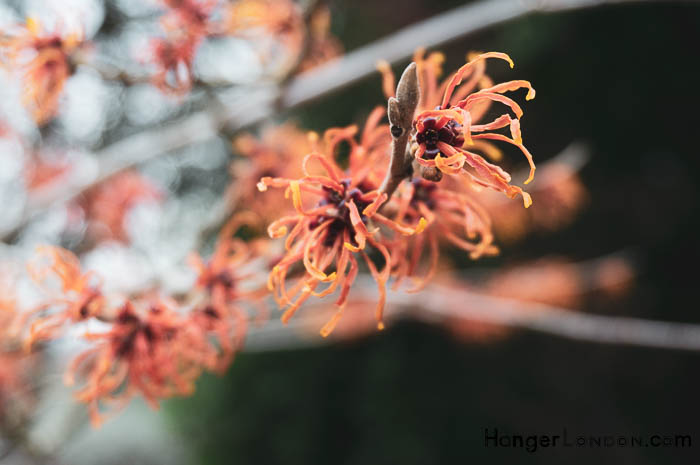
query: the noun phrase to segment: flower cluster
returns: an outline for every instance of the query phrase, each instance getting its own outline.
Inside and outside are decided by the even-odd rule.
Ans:
[[[206,263],[196,254],[191,260],[199,275],[192,295],[180,300],[155,295],[150,293],[125,299],[104,295],[100,281],[93,272],[82,273],[78,259],[70,251],[55,247],[39,248],[39,263],[31,264],[30,274],[38,283],[49,286],[51,278],[58,278],[56,293],[33,310],[25,314],[21,325],[28,327],[25,346],[29,351],[39,342],[52,340],[60,336],[64,326],[89,323],[107,328],[103,331],[87,331],[84,337],[92,345],[75,358],[66,372],[65,379],[68,385],[79,384],[75,397],[89,406],[93,424],[100,425],[105,410],[122,407],[136,394],[142,395],[152,407],[157,407],[159,399],[193,393],[195,381],[203,371],[222,372],[230,363],[245,336],[249,315],[243,306],[246,302],[259,304],[260,290],[245,290],[245,280],[250,277],[243,271],[250,256],[243,241],[228,236],[236,225],[232,223],[223,230],[212,258]]]
[[[422,97],[419,107],[420,111],[414,120],[415,137],[412,149],[417,162],[424,167],[435,168],[445,174],[462,174],[475,184],[502,192],[511,198],[521,195],[526,208],[532,203],[530,195],[519,187],[510,184],[511,175],[499,166],[486,160],[478,151],[483,151],[499,160],[501,152],[487,141],[502,141],[516,146],[523,152],[530,166],[530,173],[525,181],[526,185],[533,179],[535,167],[531,154],[523,145],[520,124],[523,111],[515,101],[502,94],[524,88],[528,90],[526,100],[534,99],[535,91],[528,81],[518,80],[495,84],[485,75],[485,60],[491,58],[501,59],[514,66],[509,56],[503,53],[493,52],[476,55],[442,83],[437,82],[443,58],[441,54],[433,54],[424,59],[420,50],[415,57],[421,79]],[[506,113],[489,122],[480,122],[494,102],[501,103],[511,110],[515,117]],[[387,65],[381,65],[380,69],[384,74],[384,90],[388,93],[393,77]],[[510,131],[510,137],[493,131],[507,127]]]
[[[401,226],[378,212],[379,207],[387,200],[387,194],[379,191],[383,173],[376,169],[386,155],[382,142],[385,126],[379,129],[378,122],[384,110],[378,109],[370,116],[359,143],[355,140],[356,126],[327,130],[321,143],[312,135],[315,148],[303,159],[304,176],[299,179],[263,177],[257,187],[264,192],[270,187],[283,187],[292,198],[295,212],[272,223],[267,230],[272,238],[287,236],[285,243],[286,255],[274,266],[269,278],[269,288],[273,291],[278,304],[287,308],[281,319],[288,321],[302,303],[312,296],[324,297],[339,290],[338,311],[322,330],[322,335],[330,334],[342,313],[344,304],[359,269],[357,255],[363,259],[378,284],[380,297],[375,314],[379,327],[383,328],[383,312],[386,288],[392,261],[379,229],[373,223],[385,225],[404,234],[414,234],[415,230]],[[337,147],[343,142],[349,144],[350,150],[347,169],[342,169],[336,161]],[[287,290],[288,276],[299,262],[305,267],[301,277]],[[379,253],[384,263],[380,267],[367,253],[370,246]],[[329,283],[325,289],[316,291],[322,283]],[[314,163],[321,173],[311,173]]]
[[[65,333],[67,326],[84,328],[89,347],[75,358],[66,373],[66,382],[78,385],[76,397],[89,406],[93,422],[98,424],[106,410],[123,405],[139,393],[155,408],[160,399],[192,393],[196,379],[205,371],[221,373],[228,367],[243,343],[253,314],[266,315],[264,298],[270,295],[282,310],[285,324],[309,299],[334,295],[332,314],[318,313],[327,320],[319,332],[325,337],[332,333],[347,310],[354,313],[348,332],[367,326],[368,318],[349,297],[360,273],[365,269],[377,285],[378,297],[373,306],[374,324],[382,330],[389,283],[396,290],[409,281],[408,293],[420,291],[433,279],[440,264],[440,251],[444,246],[460,249],[472,259],[497,254],[491,216],[493,205],[480,203],[477,193],[492,190],[505,202],[521,195],[527,208],[532,200],[498,164],[503,155],[493,142],[513,144],[525,154],[531,169],[526,183],[533,178],[535,166],[520,133],[521,108],[504,93],[526,87],[528,100],[535,94],[527,80],[495,84],[485,75],[486,59],[497,58],[513,63],[505,53],[480,53],[440,83],[442,55],[418,52],[396,87],[389,65],[381,64],[389,108],[377,107],[369,114],[361,131],[358,125],[328,129],[320,137],[289,124],[265,131],[260,141],[248,133],[233,140],[234,151],[245,157],[233,163],[230,171],[235,180],[226,193],[231,218],[219,232],[208,260],[193,252],[188,261],[197,274],[190,291],[165,297],[156,288],[125,296],[108,295],[99,275],[82,269],[79,259],[66,249],[41,247],[37,260],[29,265],[30,275],[48,296],[23,318],[27,349],[39,347]],[[211,20],[216,1],[162,0],[168,10],[162,21],[169,36],[161,44],[161,72],[154,83],[168,92],[180,92],[190,88],[193,51],[206,36],[222,32]],[[86,193],[81,204],[92,224],[103,224],[104,237],[124,239],[124,218],[130,206],[160,196],[142,177],[126,171]],[[245,0],[232,4],[226,17],[227,33],[246,34],[261,28],[294,38],[301,20],[295,3]],[[270,239],[286,238],[275,248],[269,239],[243,241],[264,222]],[[493,103],[504,104],[511,112],[482,123]],[[322,16],[315,28],[315,38],[327,40],[328,20]],[[267,273],[267,281],[257,282],[260,273]]]
[[[158,399],[179,395],[192,394],[194,387],[193,382],[201,371],[201,360],[207,356],[207,347],[196,343],[202,341],[196,333],[191,335],[185,320],[163,302],[157,300],[145,309],[138,309],[130,302],[125,303],[118,311],[107,332],[99,333],[88,333],[84,336],[95,345],[76,357],[71,364],[65,376],[66,384],[74,385],[77,375],[85,380],[75,397],[89,405],[92,422],[97,425],[101,422],[100,414],[102,402],[127,401],[138,391],[153,407],[157,407]]]
[[[360,256],[379,286],[379,299],[375,315],[381,329],[387,282],[393,277],[396,289],[406,277],[415,280],[409,291],[419,291],[432,278],[438,266],[440,243],[444,242],[468,252],[472,259],[497,253],[489,212],[476,200],[475,193],[485,188],[505,193],[508,197],[523,196],[525,208],[531,204],[531,197],[519,187],[510,184],[511,176],[498,165],[487,161],[478,151],[495,160],[503,155],[490,141],[504,141],[518,146],[530,163],[529,183],[535,173],[532,157],[522,144],[519,122],[522,112],[517,103],[502,94],[524,87],[528,89],[527,99],[534,97],[534,88],[526,81],[515,81],[494,85],[485,75],[485,59],[500,58],[512,62],[506,54],[490,53],[478,55],[440,84],[442,56],[434,53],[426,58],[419,51],[416,55],[415,79],[409,78],[394,91],[395,80],[387,63],[380,64],[389,105],[391,126],[379,123],[385,112],[377,110],[370,115],[359,143],[355,139],[356,127],[330,129],[303,161],[303,175],[295,179],[264,175],[258,186],[262,192],[272,187],[284,188],[286,197],[291,197],[294,212],[273,222],[267,231],[272,238],[287,236],[285,243],[286,253],[272,269],[268,283],[279,305],[286,309],[281,319],[286,322],[310,296],[323,297],[339,289],[338,310],[320,332],[325,336],[331,332],[342,314],[361,262],[355,257]],[[389,168],[389,154],[400,159],[402,155],[401,141],[406,141],[406,131],[410,131],[408,151],[415,160],[415,167],[406,172]],[[479,124],[492,102],[504,103],[515,115],[506,114],[490,122]],[[412,95],[420,95],[416,114],[392,116],[391,112],[414,111],[405,101]],[[337,147],[341,142],[349,146],[347,168],[341,168]],[[410,128],[395,126],[407,116],[412,123]],[[510,127],[511,138],[494,131]],[[322,170],[312,172],[312,163]],[[423,177],[412,177],[416,169]],[[318,291],[323,282],[328,286]]]
[[[166,33],[165,37],[153,39],[151,43],[151,54],[157,70],[152,79],[153,84],[166,93],[181,94],[187,93],[191,88],[193,83],[192,68],[196,52],[198,48],[209,33],[211,28],[209,19],[214,8],[217,4],[217,0],[162,0],[163,6],[167,9],[161,20]]]
[[[59,100],[67,79],[74,73],[74,65],[72,58],[83,44],[83,33],[63,33],[46,31],[38,21],[32,18],[28,18],[25,25],[18,25],[8,30],[0,40],[0,50],[5,65],[20,74],[23,87],[22,92],[23,103],[31,113],[37,124],[43,125],[55,116],[59,106]]]

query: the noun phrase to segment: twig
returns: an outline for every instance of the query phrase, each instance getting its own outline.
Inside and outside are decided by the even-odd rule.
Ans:
[[[407,155],[407,145],[409,140],[414,114],[420,99],[420,89],[418,81],[416,64],[412,62],[403,72],[396,89],[396,97],[388,98],[388,111],[387,111],[392,139],[390,164],[385,178],[380,188],[380,192],[386,193],[389,199],[403,179],[412,176],[412,162],[411,157]]]
[[[607,4],[628,3],[639,3],[652,0],[479,0],[432,17],[428,19],[401,29],[387,37],[376,41],[347,54],[343,58],[318,67],[300,75],[285,89],[281,102],[282,108],[292,108],[331,93],[373,74],[378,60],[385,60],[391,63],[395,63],[410,57],[418,47],[436,47],[454,40],[531,13],[548,13],[568,11]]]
[[[387,318],[392,319],[407,315],[442,323],[448,319],[457,319],[483,322],[511,328],[526,329],[570,339],[594,343],[621,345],[675,350],[700,351],[700,325],[695,324],[658,321],[627,317],[603,316],[573,311],[542,304],[494,297],[438,285],[431,285],[418,294],[410,294],[393,291],[388,292]],[[313,308],[308,307],[285,326],[278,322],[271,322],[260,328],[251,328],[245,350],[278,350],[307,345],[320,344],[327,340],[314,333],[322,326],[324,315],[313,313]],[[371,302],[374,297],[376,284],[367,279],[357,282],[353,290],[355,300]],[[305,338],[299,338],[299,334],[308,334]]]

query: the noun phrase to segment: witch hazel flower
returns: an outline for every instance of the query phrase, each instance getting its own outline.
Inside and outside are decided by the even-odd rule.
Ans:
[[[404,97],[417,95],[416,115],[411,108],[397,112],[398,128],[392,127],[395,144],[406,131],[406,116],[410,117],[409,160],[404,161],[404,167],[411,167],[405,175],[397,170],[397,193],[383,209],[397,224],[415,228],[420,220],[426,223],[423,234],[403,238],[398,237],[388,243],[392,259],[392,275],[396,289],[407,277],[415,281],[409,292],[421,290],[437,271],[440,245],[455,246],[469,253],[471,260],[497,253],[489,210],[478,201],[477,193],[487,188],[502,192],[512,198],[521,195],[527,208],[531,203],[531,197],[519,187],[510,184],[511,176],[494,162],[500,162],[503,154],[493,141],[504,141],[520,147],[530,164],[529,182],[534,174],[532,157],[522,144],[519,121],[523,110],[503,93],[523,88],[528,90],[527,99],[534,98],[535,92],[528,81],[512,81],[496,85],[485,73],[487,58],[498,58],[513,63],[506,54],[490,53],[471,56],[469,62],[445,80],[439,81],[445,56],[436,52],[427,55],[421,48],[414,56],[414,63],[407,68],[395,92],[395,79],[388,62],[379,62],[378,67],[383,76],[383,89],[392,110],[403,81],[413,91],[403,90]],[[490,122],[479,124],[494,104],[505,104],[515,116],[505,114]],[[418,79],[404,79],[412,68]],[[505,128],[509,128],[511,137],[495,132]],[[393,158],[401,159],[404,142]]]
[[[50,297],[39,306],[23,315],[23,320],[30,323],[28,337],[25,342],[27,348],[31,348],[34,343],[53,339],[57,337],[66,324],[83,322],[93,317],[99,316],[105,307],[105,299],[101,291],[102,279],[92,271],[83,272],[78,259],[73,253],[60,247],[48,246],[42,246],[37,249],[37,255],[35,261],[29,263],[28,268],[31,277],[38,285],[48,293]],[[55,285],[58,280],[59,288],[51,285],[52,278]]]
[[[458,70],[448,83],[440,106],[433,110],[426,110],[416,116],[414,124],[416,132],[415,141],[418,146],[415,157],[419,164],[428,167],[435,167],[446,174],[460,174],[464,172],[477,184],[503,192],[511,198],[521,195],[526,208],[532,204],[530,196],[520,188],[510,184],[511,176],[499,166],[489,162],[480,155],[467,149],[473,141],[482,139],[503,141],[516,146],[523,152],[530,165],[530,172],[525,185],[533,179],[535,166],[531,155],[523,144],[519,121],[524,113],[518,104],[503,93],[525,87],[529,90],[526,99],[534,99],[535,92],[528,81],[511,81],[480,90],[469,95],[454,104],[450,103],[454,92],[466,75],[473,71],[474,63],[489,58],[499,58],[507,61],[513,66],[512,60],[505,54],[493,52],[479,55]],[[505,114],[490,122],[479,124],[472,120],[471,110],[485,100],[501,103],[507,106],[515,115]],[[508,127],[511,137],[491,131]]]
[[[406,292],[417,292],[423,289],[436,273],[439,261],[440,246],[444,243],[466,251],[473,260],[498,253],[498,249],[494,244],[491,220],[487,211],[475,199],[469,187],[459,183],[449,183],[444,180],[438,183],[419,178],[414,178],[409,182],[404,182],[399,188],[392,202],[386,209],[394,222],[404,227],[422,230],[422,234],[410,236],[398,236],[388,244],[392,260],[392,276],[395,280],[392,288],[397,289],[406,278],[413,279],[413,286]],[[425,273],[419,270],[426,255],[428,263]]]
[[[431,172],[435,170],[452,175],[464,175],[477,185],[502,192],[511,198],[522,196],[525,207],[529,207],[532,202],[530,195],[519,187],[511,184],[511,175],[499,166],[486,160],[479,152],[485,152],[498,160],[501,154],[489,141],[501,141],[518,147],[525,156],[530,166],[530,171],[525,185],[533,179],[535,168],[532,156],[523,143],[520,125],[523,110],[516,102],[503,94],[523,88],[527,89],[526,101],[535,98],[535,90],[528,81],[514,80],[494,85],[484,73],[486,59],[500,59],[508,62],[512,68],[515,64],[506,53],[492,52],[477,55],[459,69],[447,80],[440,84],[437,79],[441,71],[442,55],[435,53],[423,59],[423,52],[419,51],[416,58],[421,80],[422,96],[418,112],[413,123],[414,134],[412,150],[417,163]],[[512,114],[506,113],[488,122],[480,122],[493,103],[505,105]],[[390,87],[387,83],[394,79],[388,68],[383,64],[380,69],[385,75],[385,93]],[[494,132],[506,128],[510,135]]]
[[[389,278],[392,261],[379,225],[410,235],[420,231],[397,224],[377,211],[389,196],[379,191],[382,174],[377,168],[386,157],[386,144],[377,143],[380,139],[376,130],[379,119],[383,114],[383,110],[377,110],[369,117],[360,145],[354,140],[358,127],[330,128],[324,135],[324,150],[317,149],[306,156],[303,165],[305,176],[299,179],[262,177],[258,187],[262,192],[271,187],[285,188],[286,195],[291,197],[295,212],[272,223],[267,230],[271,238],[287,237],[285,243],[286,253],[269,274],[269,287],[279,305],[286,309],[281,319],[285,323],[310,296],[323,297],[338,291],[339,295],[335,303],[340,308],[320,331],[324,337],[330,334],[341,317],[351,288],[358,273],[360,259],[364,261],[378,286],[379,298],[375,312],[378,328],[384,328],[383,317],[386,295],[386,284]],[[342,141],[350,145],[349,166],[343,170],[335,160],[336,149]],[[288,289],[287,284],[298,263],[304,265],[300,276]],[[316,163],[322,170],[321,174],[311,173],[311,162]],[[378,264],[370,255],[371,251],[379,252],[382,264]],[[325,283],[325,289],[318,290]]]
[[[269,293],[264,286],[249,286],[257,274],[250,266],[255,254],[248,244],[233,236],[242,225],[257,224],[260,220],[253,214],[239,213],[231,218],[219,234],[215,249],[208,261],[204,261],[200,255],[193,253],[188,257],[188,262],[197,272],[196,289],[204,292],[204,298],[199,301],[189,315],[190,320],[199,330],[204,340],[215,339],[216,345],[205,365],[208,369],[222,373],[230,365],[236,352],[243,345],[248,328],[249,314],[243,304],[256,307],[260,315],[265,315],[267,311],[262,299]]]
[[[133,396],[140,394],[152,408],[158,408],[159,400],[167,397],[190,395],[194,390],[194,382],[202,372],[203,362],[211,356],[211,346],[203,338],[189,330],[190,324],[164,300],[134,303],[127,301],[118,309],[109,329],[103,332],[86,333],[84,337],[94,345],[78,355],[69,366],[64,378],[67,385],[79,385],[74,397],[88,405],[92,424],[98,426],[102,423],[104,412],[123,408]]]
[[[194,253],[189,260],[198,272],[194,289],[185,296],[178,296],[178,300],[158,295],[156,291],[119,298],[120,303],[114,305],[117,296],[106,296],[101,292],[102,282],[93,272],[82,272],[78,258],[72,253],[59,247],[43,246],[39,249],[38,258],[28,266],[32,279],[52,293],[38,307],[24,315],[17,326],[23,328],[30,325],[24,347],[29,350],[34,343],[58,338],[66,326],[80,324],[87,329],[84,337],[91,345],[73,359],[65,375],[66,385],[77,385],[76,398],[88,405],[92,423],[98,426],[106,412],[121,409],[136,395],[141,395],[155,409],[161,399],[192,394],[195,380],[206,370],[221,373],[230,365],[234,355],[242,345],[247,331],[249,315],[243,306],[259,304],[268,291],[261,285],[257,289],[244,286],[251,273],[245,269],[252,256],[246,243],[232,236],[246,215],[233,218],[222,230],[212,257],[206,261]],[[0,311],[5,302],[0,300]]]
[[[25,25],[19,25],[6,32],[4,37],[0,39],[0,50],[5,65],[18,72],[22,85],[22,101],[38,125],[43,125],[50,121],[58,111],[60,99],[67,80],[73,73],[75,68],[72,57],[83,44],[83,32],[66,33],[58,31],[46,31],[37,19],[28,18]]]
[[[191,89],[194,81],[193,72],[193,65],[196,52],[203,41],[211,32],[210,16],[218,3],[214,0],[162,0],[162,4],[167,10],[160,20],[166,36],[150,39],[150,54],[149,58],[155,66],[156,70],[151,79],[152,84],[165,93],[179,96],[188,93]]]

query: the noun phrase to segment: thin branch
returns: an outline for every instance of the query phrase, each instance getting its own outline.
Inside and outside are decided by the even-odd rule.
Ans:
[[[401,29],[390,35],[347,54],[341,59],[323,65],[300,75],[285,89],[281,102],[283,108],[292,108],[308,102],[345,87],[374,73],[377,61],[384,60],[394,64],[410,57],[418,47],[436,47],[466,36],[531,13],[553,13],[617,3],[639,3],[652,0],[478,0]]]
[[[517,329],[525,329],[556,336],[585,342],[675,350],[700,351],[700,324],[658,321],[629,317],[603,316],[569,310],[543,304],[495,297],[438,285],[431,285],[418,294],[388,291],[386,317],[391,320],[401,316],[411,316],[434,322],[444,323],[447,319],[458,319],[492,324]],[[328,340],[314,334],[322,325],[328,313],[313,313],[313,307],[308,307],[285,326],[278,322],[271,322],[260,328],[251,328],[245,350],[259,351],[268,350],[279,350],[323,343]],[[355,300],[371,302],[374,297],[376,284],[367,279],[359,282],[353,290]]]
[[[390,164],[384,180],[379,191],[387,194],[389,199],[404,179],[412,175],[412,159],[407,154],[407,146],[411,133],[413,119],[420,97],[420,90],[417,73],[417,66],[412,61],[403,73],[396,88],[396,97],[388,98],[388,108],[387,112],[390,125],[390,131],[392,138]]]

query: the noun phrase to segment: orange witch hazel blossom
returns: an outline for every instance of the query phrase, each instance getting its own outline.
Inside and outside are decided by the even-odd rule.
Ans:
[[[14,33],[0,39],[0,50],[4,63],[20,73],[23,89],[23,103],[31,112],[36,123],[42,125],[48,122],[57,112],[60,98],[66,81],[73,73],[74,65],[71,61],[71,56],[82,44],[83,39],[82,34],[62,34],[45,31],[38,21],[28,17],[25,26],[16,26]]]
[[[441,54],[434,53],[425,58],[421,49],[415,56],[421,83],[421,94],[420,111],[413,121],[415,135],[412,150],[419,165],[454,175],[461,174],[466,176],[475,184],[502,192],[511,198],[521,195],[526,208],[532,204],[531,196],[519,187],[510,184],[511,176],[499,166],[486,160],[479,152],[498,162],[502,153],[489,141],[500,141],[514,145],[522,151],[531,167],[525,185],[533,179],[535,167],[531,154],[523,144],[519,121],[523,114],[521,107],[504,93],[523,88],[527,89],[526,101],[535,98],[535,90],[528,81],[518,80],[495,84],[485,75],[485,60],[494,58],[506,61],[513,67],[513,62],[507,54],[492,52],[476,55],[442,83],[438,82],[443,58]],[[516,117],[506,113],[489,122],[480,121],[494,102],[505,105]],[[390,89],[394,77],[386,64],[380,64],[380,70],[384,75],[384,89],[386,94]],[[495,131],[508,128],[510,137]]]
[[[55,338],[65,323],[71,322],[80,322],[99,315],[104,308],[105,302],[101,290],[101,279],[92,272],[82,273],[78,259],[74,254],[62,248],[49,246],[43,246],[38,248],[36,261],[28,265],[29,272],[35,282],[43,287],[48,287],[50,277],[58,278],[60,286],[60,292],[52,291],[59,296],[51,298],[23,317],[32,320],[29,330],[29,336],[26,342],[29,348],[35,342]]]
[[[242,270],[251,257],[246,244],[231,236],[244,217],[234,217],[223,229],[212,258],[206,263],[198,256],[191,256],[191,262],[199,272],[194,291],[180,301],[148,295],[133,296],[120,305],[112,306],[100,291],[100,281],[91,273],[82,273],[78,259],[71,252],[57,247],[45,246],[39,249],[40,260],[29,267],[30,274],[38,283],[48,287],[53,276],[59,284],[56,294],[26,316],[17,326],[22,328],[30,318],[31,323],[26,344],[30,348],[35,341],[53,339],[64,325],[97,320],[107,328],[102,332],[87,332],[84,337],[93,345],[76,357],[66,372],[65,380],[68,385],[79,384],[76,398],[89,405],[92,422],[100,425],[102,412],[125,405],[134,395],[141,394],[151,406],[156,407],[160,399],[193,393],[195,380],[205,370],[223,373],[244,341],[248,318],[241,306],[247,303],[257,304],[267,289],[246,291],[241,285],[251,275]],[[0,311],[4,303],[0,299]]]
[[[163,92],[176,95],[183,95],[190,91],[193,84],[193,64],[196,52],[201,43],[211,32],[210,16],[216,5],[216,0],[162,0],[162,5],[168,9],[161,19],[167,37],[152,38],[150,46],[150,57],[157,70],[152,78],[152,83]]]
[[[510,81],[473,92],[457,102],[451,103],[452,98],[464,78],[474,71],[477,62],[490,58],[497,58],[508,61],[512,67],[513,63],[507,54],[492,52],[479,55],[459,69],[448,81],[441,104],[434,110],[426,110],[417,115],[414,122],[416,132],[415,141],[418,146],[415,155],[417,162],[424,166],[436,167],[444,173],[457,174],[465,172],[477,184],[501,191],[511,198],[521,195],[525,206],[529,207],[532,202],[530,196],[520,188],[510,184],[511,176],[500,167],[487,161],[480,155],[467,149],[474,141],[483,139],[503,141],[519,147],[530,163],[530,173],[525,183],[529,183],[533,179],[535,167],[531,155],[522,142],[519,119],[523,113],[519,105],[514,101],[502,94],[524,87],[528,89],[527,99],[534,98],[535,92],[528,81]],[[508,114],[504,114],[490,122],[479,124],[471,113],[483,100],[505,104],[515,115],[515,119]],[[509,127],[511,137],[491,131]]]
[[[253,254],[245,242],[232,236],[239,226],[258,220],[251,215],[240,214],[233,217],[222,230],[212,257],[205,263],[197,253],[191,253],[188,261],[198,274],[196,285],[201,290],[205,291],[206,297],[190,314],[191,321],[205,338],[213,337],[217,342],[218,350],[212,350],[212,358],[205,360],[205,365],[209,369],[221,372],[229,366],[235,353],[243,344],[248,329],[248,315],[241,305],[243,301],[252,304],[257,304],[258,309],[265,313],[262,298],[269,292],[264,288],[243,289],[242,284],[253,275],[244,271],[251,261]]]
[[[236,36],[255,38],[275,37],[275,41],[291,51],[293,55],[299,55],[303,46],[305,28],[303,12],[298,3],[292,0],[241,0],[229,3],[224,7],[223,15],[222,28],[226,33]]]
[[[181,38],[156,38],[151,41],[151,52],[153,61],[156,67],[156,71],[152,78],[152,84],[165,93],[180,95],[187,93],[191,89],[193,81],[192,67],[199,39],[193,39],[189,37]]]
[[[96,345],[74,358],[65,376],[66,385],[74,385],[78,379],[82,383],[75,395],[77,399],[89,405],[92,424],[100,425],[103,404],[116,403],[118,408],[139,392],[152,407],[157,408],[159,399],[180,395],[190,395],[194,390],[194,382],[202,371],[202,361],[209,357],[211,348],[207,341],[188,330],[187,321],[164,302],[158,301],[149,305],[147,309],[140,309],[127,301],[118,312],[109,330],[102,333],[88,333],[85,337]]]
[[[287,236],[285,244],[287,252],[274,267],[269,277],[269,286],[280,306],[287,308],[281,319],[286,323],[303,302],[311,296],[324,297],[339,289],[340,293],[336,303],[340,308],[320,332],[324,337],[331,333],[341,315],[351,287],[359,270],[357,254],[364,260],[378,285],[380,294],[375,314],[379,328],[383,328],[383,313],[387,283],[391,265],[391,258],[377,225],[382,224],[410,235],[417,231],[407,227],[402,227],[377,212],[388,196],[378,191],[381,178],[375,171],[386,156],[381,144],[376,144],[379,139],[376,127],[381,112],[373,112],[359,145],[355,140],[356,127],[330,129],[324,134],[325,151],[316,150],[306,156],[303,164],[305,176],[298,180],[263,177],[258,186],[262,192],[269,187],[284,187],[291,197],[295,212],[272,223],[267,230],[272,238]],[[343,141],[350,145],[349,166],[347,170],[340,168],[335,160],[336,147]],[[287,290],[288,275],[293,273],[294,265],[304,263],[303,276]],[[385,263],[379,267],[368,254],[370,248],[379,252]],[[310,174],[310,165],[314,161],[323,168],[323,174]],[[316,291],[322,283],[329,283],[325,289]]]
[[[399,236],[388,243],[392,258],[392,275],[395,279],[394,288],[398,288],[406,277],[416,278],[421,259],[427,246],[429,261],[428,269],[422,277],[415,280],[414,285],[408,292],[416,292],[422,289],[434,275],[438,264],[440,243],[444,242],[467,251],[471,259],[477,259],[483,256],[496,254],[499,249],[493,244],[494,238],[488,213],[473,197],[471,186],[444,180],[439,183],[416,178],[410,182],[402,183],[391,205],[393,212],[392,220],[403,226],[417,228],[420,223],[424,221],[424,232],[410,237]]]

